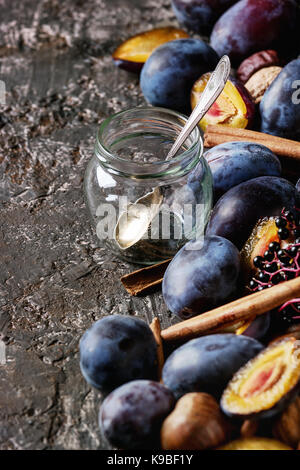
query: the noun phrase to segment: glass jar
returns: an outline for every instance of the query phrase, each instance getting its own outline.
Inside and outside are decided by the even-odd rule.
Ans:
[[[212,205],[212,177],[207,163],[203,155],[203,144],[199,129],[195,128],[175,157],[168,161],[164,159],[187,120],[186,116],[167,109],[151,107],[139,107],[115,114],[102,123],[97,133],[94,156],[89,162],[85,175],[85,197],[98,238],[115,254],[130,262],[148,265],[170,258],[189,240],[203,235]]]

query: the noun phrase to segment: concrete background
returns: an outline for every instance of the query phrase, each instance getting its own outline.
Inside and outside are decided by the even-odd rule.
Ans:
[[[1,11],[0,28],[0,78],[6,86],[6,103],[0,106],[0,321],[1,340],[6,344],[6,364],[0,364],[0,449],[104,449],[97,423],[100,395],[85,384],[79,369],[78,340],[92,322],[104,315],[116,313],[137,315],[149,322],[157,314],[165,327],[171,320],[159,293],[142,298],[131,298],[121,286],[120,277],[134,268],[115,258],[102,247],[98,247],[96,237],[90,225],[83,199],[82,186],[85,167],[93,152],[94,137],[98,125],[104,118],[117,111],[143,103],[137,77],[115,68],[110,55],[118,44],[136,32],[167,24],[176,24],[169,0],[13,0],[0,0]]]

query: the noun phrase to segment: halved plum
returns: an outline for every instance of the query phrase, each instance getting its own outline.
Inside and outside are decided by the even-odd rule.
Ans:
[[[256,269],[253,263],[254,258],[259,256],[263,256],[268,249],[270,242],[280,242],[278,234],[278,229],[275,223],[275,217],[266,217],[259,220],[255,226],[250,236],[241,251],[242,268],[245,274],[248,275],[252,274]]]
[[[282,411],[297,394],[300,388],[300,342],[294,337],[285,338],[273,343],[243,366],[232,378],[224,392],[221,399],[221,408],[225,414],[232,417],[249,418],[269,418]]]
[[[299,249],[298,236],[300,233],[300,221],[298,215],[298,210],[295,208],[291,210],[282,209],[280,216],[275,218],[271,217],[259,220],[246,243],[241,251],[242,269],[244,276],[244,280],[247,284],[252,277],[249,286],[250,290],[254,292],[258,289],[263,289],[298,276],[300,272],[297,255]],[[293,309],[298,313],[297,307]]]
[[[234,78],[230,78],[226,83],[225,87],[220,96],[201,120],[199,124],[202,130],[205,131],[208,125],[223,124],[236,128],[242,128],[251,127],[255,112],[255,105],[248,92],[243,85]],[[195,83],[192,89],[191,96],[191,104],[193,110],[196,107],[210,77],[211,71],[201,76]]]
[[[116,65],[121,68],[131,72],[138,73],[140,72],[144,64],[153,51],[158,47],[163,44],[170,41],[182,38],[188,38],[189,36],[184,30],[171,27],[163,27],[140,33],[126,40],[114,51],[112,56]]]

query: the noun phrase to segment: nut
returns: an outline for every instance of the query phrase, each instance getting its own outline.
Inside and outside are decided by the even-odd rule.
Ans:
[[[298,396],[286,409],[281,415],[274,425],[273,430],[273,435],[278,439],[296,449],[300,442],[300,396]]]
[[[259,70],[263,68],[277,65],[281,64],[277,52],[274,50],[265,50],[256,53],[250,56],[241,63],[237,71],[237,77],[242,83],[246,83],[253,74]]]
[[[245,420],[242,425],[241,428],[240,433],[241,437],[245,438],[249,438],[255,436],[258,430],[259,425],[258,421],[254,420]]]
[[[267,89],[272,83],[280,72],[281,72],[282,68],[277,66],[273,66],[269,67],[266,67],[254,73],[246,83],[245,86],[252,98],[255,103],[257,104],[261,101],[264,94]]]
[[[161,431],[161,440],[162,448],[166,450],[204,450],[218,446],[230,438],[230,426],[220,410],[218,403],[211,395],[204,393],[188,393],[179,399],[174,410],[164,421]]]

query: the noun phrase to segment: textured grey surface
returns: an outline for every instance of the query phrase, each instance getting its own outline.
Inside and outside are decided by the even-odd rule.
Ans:
[[[95,235],[90,227],[82,193],[84,169],[92,153],[96,128],[103,118],[117,111],[143,103],[137,77],[115,68],[110,54],[122,40],[139,31],[163,24],[176,24],[169,0],[24,0],[0,0],[1,11],[0,28],[0,79],[6,84],[6,104],[0,107],[0,332],[6,344],[7,363],[0,366],[0,449],[93,449],[104,448],[97,425],[97,418],[100,396],[85,383],[80,373],[78,362],[78,341],[85,329],[100,316],[115,313],[137,315],[149,321],[157,314],[165,326],[171,321],[159,293],[143,298],[131,298],[123,289],[119,280],[121,275],[130,271],[133,267],[114,258],[104,248],[98,247]]]

